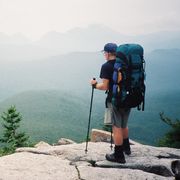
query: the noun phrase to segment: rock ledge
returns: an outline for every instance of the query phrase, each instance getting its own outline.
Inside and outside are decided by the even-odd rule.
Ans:
[[[120,179],[125,180],[129,179],[136,180],[154,179],[161,180],[174,179],[175,173],[179,172],[180,160],[180,149],[164,148],[160,148],[138,144],[131,145],[132,153],[130,156],[126,156],[126,164],[121,164],[108,162],[105,158],[105,154],[111,152],[109,143],[103,142],[89,142],[87,155],[85,152],[85,143],[78,144],[72,142],[72,144],[52,146],[42,142],[34,148],[20,148],[16,150],[16,153],[6,156],[0,157],[0,167],[1,171],[0,176],[0,180],[10,180],[8,179],[19,180],[21,179],[26,180],[34,179],[43,180],[78,180],[76,179],[83,180],[118,180]]]

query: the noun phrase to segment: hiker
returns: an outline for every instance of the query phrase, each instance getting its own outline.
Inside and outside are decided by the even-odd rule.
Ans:
[[[125,154],[130,155],[131,153],[129,142],[128,131],[127,123],[131,108],[120,108],[118,109],[112,105],[111,101],[112,97],[113,81],[112,75],[113,77],[114,66],[116,59],[116,53],[117,45],[114,43],[107,43],[104,47],[103,51],[106,62],[102,65],[100,73],[100,78],[103,80],[100,82],[98,82],[94,79],[91,80],[90,83],[94,88],[100,90],[104,90],[108,92],[107,94],[106,103],[107,108],[105,114],[105,121],[111,121],[112,124],[113,138],[115,146],[114,149],[114,153],[110,154],[106,154],[106,159],[109,161],[121,163],[126,163],[124,153],[125,151]]]

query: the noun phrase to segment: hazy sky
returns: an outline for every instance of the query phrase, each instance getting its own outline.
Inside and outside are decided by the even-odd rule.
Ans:
[[[10,35],[19,32],[21,32],[31,39],[37,39],[45,33],[51,31],[66,32],[66,31],[76,27],[87,27],[92,24],[102,24],[108,26],[117,31],[127,34],[132,34],[147,33],[164,30],[180,30],[180,0],[0,0],[0,32],[4,32]]]

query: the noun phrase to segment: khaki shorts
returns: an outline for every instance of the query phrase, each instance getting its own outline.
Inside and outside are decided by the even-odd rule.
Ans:
[[[127,126],[127,124],[129,116],[131,109],[124,109],[122,108],[118,109],[114,107],[111,103],[109,103],[107,104],[108,108],[107,107],[105,111],[104,124],[107,125],[111,125],[115,126],[119,128],[126,128]]]

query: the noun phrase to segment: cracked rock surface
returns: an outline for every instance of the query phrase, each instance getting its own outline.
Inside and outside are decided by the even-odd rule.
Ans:
[[[121,164],[109,162],[105,159],[105,154],[111,152],[109,143],[101,142],[94,143],[89,141],[88,147],[88,151],[86,155],[85,150],[86,143],[77,144],[75,143],[72,144],[55,146],[51,146],[47,144],[40,143],[40,145],[35,148],[20,148],[16,150],[16,153],[6,156],[0,158],[0,180],[47,180],[79,180],[126,180],[130,179],[135,180],[147,180],[155,179],[160,180],[174,179],[174,174],[171,168],[172,162],[176,161],[180,161],[180,149],[164,148],[160,148],[138,144],[131,145],[132,154],[129,156],[126,155],[126,164]]]

